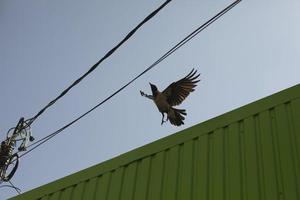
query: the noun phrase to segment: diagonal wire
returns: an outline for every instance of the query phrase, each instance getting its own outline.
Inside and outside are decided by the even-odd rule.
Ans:
[[[0,182],[0,187],[0,188],[4,188],[7,187],[12,188],[19,194],[21,194],[21,189],[20,189],[15,186],[14,185],[11,181],[7,181],[9,182],[9,185],[1,185],[3,182]]]
[[[8,181],[12,188],[15,189],[15,190],[20,196],[21,192],[21,189],[17,188],[11,181]]]
[[[81,81],[98,67],[100,63],[101,63],[110,56],[124,43],[142,26],[148,21],[152,18],[169,3],[173,0],[166,0],[164,3],[151,13],[141,22],[132,30],[126,35],[124,39],[123,39],[114,47],[109,51],[96,63],[85,73],[79,78],[76,80],[59,95],[56,98],[51,101],[43,108],[33,117],[29,119],[28,125],[30,126],[36,119],[58,100],[68,93],[70,89],[71,89],[76,85],[81,82]]]
[[[188,42],[198,34],[201,32],[218,19],[242,1],[243,0],[237,0],[225,8],[213,17],[199,27],[187,36],[174,46],[167,52],[156,61],[147,68],[144,71],[124,85],[105,99],[95,106],[74,120],[56,131],[28,146],[28,147],[35,146],[29,150],[21,155],[19,156],[22,157],[32,151],[52,138],[67,128],[75,123],[79,120],[84,117],[97,108],[103,104],[111,98],[120,92],[132,83],[137,79],[154,67],[165,59],[173,53],[178,49]]]

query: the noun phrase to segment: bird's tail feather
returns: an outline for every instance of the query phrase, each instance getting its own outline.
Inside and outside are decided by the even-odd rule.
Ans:
[[[184,124],[183,120],[185,119],[186,114],[186,110],[182,109],[171,108],[168,113],[168,118],[171,124],[176,125],[174,126],[179,126]]]

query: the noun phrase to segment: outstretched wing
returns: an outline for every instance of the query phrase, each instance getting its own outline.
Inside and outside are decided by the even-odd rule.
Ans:
[[[176,82],[174,82],[167,87],[163,92],[163,94],[165,94],[167,98],[167,102],[171,105],[169,106],[175,106],[181,104],[184,99],[192,92],[194,91],[194,87],[196,87],[196,83],[200,81],[201,80],[196,80],[199,76],[201,74],[196,75],[197,71],[197,70],[192,69],[192,71],[185,77]]]

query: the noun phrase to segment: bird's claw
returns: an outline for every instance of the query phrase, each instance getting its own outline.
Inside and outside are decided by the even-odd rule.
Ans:
[[[166,120],[162,120],[161,125],[164,125],[162,124],[168,121]]]
[[[141,96],[144,96],[146,94],[142,91],[140,91]]]

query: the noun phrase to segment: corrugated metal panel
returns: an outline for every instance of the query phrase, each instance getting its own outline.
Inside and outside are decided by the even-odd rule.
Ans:
[[[18,196],[11,199],[18,200],[88,200],[92,199],[109,200],[161,200],[172,199],[184,200],[188,199],[223,200],[275,200],[280,199],[293,200],[300,199],[300,84],[281,92],[190,128],[95,166]]]

